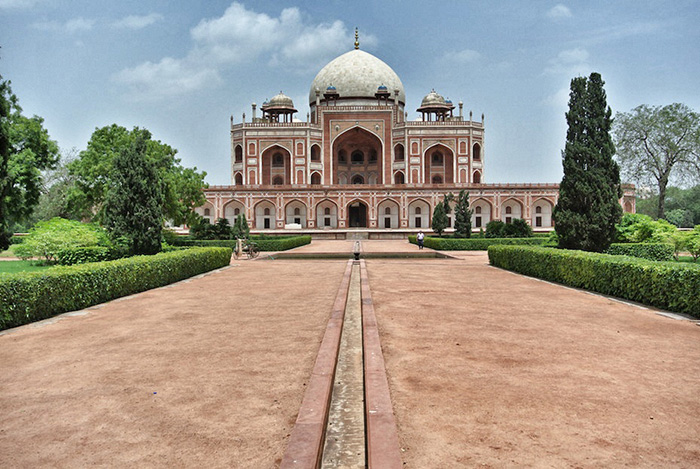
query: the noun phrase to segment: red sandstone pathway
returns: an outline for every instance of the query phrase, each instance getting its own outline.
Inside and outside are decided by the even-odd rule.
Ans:
[[[691,322],[671,320],[606,298],[540,282],[487,266],[485,253],[457,253],[464,259],[366,260],[406,467],[700,467],[700,328]],[[341,260],[241,260],[228,270],[107,304],[89,314],[17,329],[0,337],[0,467],[221,467],[266,468],[278,465],[300,405],[346,262]],[[417,250],[403,241],[362,241],[364,250]],[[315,242],[305,249],[351,249],[354,242]]]
[[[669,319],[643,309],[598,296],[541,282],[488,266],[485,253],[458,253],[464,260],[367,260],[367,266],[403,453],[405,467],[700,467],[700,328],[692,322]]]

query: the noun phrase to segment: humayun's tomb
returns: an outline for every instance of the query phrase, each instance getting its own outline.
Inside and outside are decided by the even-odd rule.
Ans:
[[[406,98],[403,85],[396,73],[382,60],[360,49],[356,39],[354,49],[332,60],[315,76],[309,94],[310,111],[305,122],[294,119],[295,109],[291,99],[281,93],[261,105],[259,118],[253,103],[251,120],[235,123],[231,116],[231,185],[205,188],[206,203],[196,211],[212,222],[225,217],[232,225],[238,215],[244,213],[253,232],[302,231],[320,237],[345,238],[349,233],[360,231],[371,237],[399,237],[430,227],[433,208],[448,193],[458,194],[463,188],[469,191],[473,230],[478,230],[491,220],[499,219],[507,223],[516,218],[523,218],[536,230],[552,229],[552,211],[558,197],[558,184],[502,184],[485,182],[484,119],[473,121],[471,111],[467,119],[463,114],[463,103],[459,101],[457,113],[453,103],[434,91],[425,96],[417,110],[422,120],[408,121],[405,112]],[[634,186],[624,186],[624,196],[620,202],[627,213],[635,210]]]

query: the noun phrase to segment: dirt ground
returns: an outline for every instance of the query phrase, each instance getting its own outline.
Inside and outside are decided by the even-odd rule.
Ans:
[[[464,260],[367,260],[367,266],[401,443],[405,468],[512,467],[700,467],[700,327],[691,322],[664,318],[649,310],[531,279],[488,266],[485,253],[460,253]]]
[[[700,467],[700,327],[691,322],[671,320],[645,309],[488,267],[485,253],[459,253],[463,259],[366,260],[405,464],[409,468],[513,467]],[[0,336],[0,467],[212,467],[269,468],[278,465],[294,424],[345,266],[346,260],[241,260],[225,271],[107,304],[84,315],[25,326]],[[418,249],[405,242],[362,242],[366,252]],[[351,250],[353,242],[313,243],[316,251]]]
[[[39,327],[25,326],[0,337],[0,467],[205,467],[270,468],[280,461],[290,435],[345,266],[346,261],[241,261],[231,268],[198,279],[110,303],[83,316],[65,318]]]

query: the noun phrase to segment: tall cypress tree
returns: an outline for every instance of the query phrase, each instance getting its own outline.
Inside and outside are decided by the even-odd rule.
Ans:
[[[6,205],[9,201],[9,192],[11,182],[9,176],[9,161],[11,149],[9,135],[9,120],[11,109],[11,103],[13,96],[10,87],[9,82],[3,80],[0,74],[0,251],[6,250],[10,244],[11,233],[9,232],[8,213]]]
[[[469,238],[471,235],[471,221],[472,211],[469,207],[469,194],[466,190],[461,190],[457,198],[457,201],[455,207],[455,237],[464,238]]]
[[[105,199],[105,225],[113,238],[125,240],[131,254],[154,254],[160,251],[163,219],[163,183],[154,164],[147,159],[147,140],[151,136],[139,134],[130,146],[115,156],[110,181],[110,188]]]
[[[604,82],[599,73],[592,73],[589,78],[581,77],[572,79],[569,106],[569,110],[566,114],[568,126],[567,137],[563,158],[564,176],[560,185],[558,202],[553,214],[560,247],[601,252],[608,248],[615,236],[615,225],[621,220],[622,212],[619,200],[622,196],[618,164],[613,160],[615,149],[610,135],[612,111],[607,105],[605,92],[603,88]]]

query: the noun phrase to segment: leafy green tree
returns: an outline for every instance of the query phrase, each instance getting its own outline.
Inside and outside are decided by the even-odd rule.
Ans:
[[[57,218],[46,221],[40,221],[30,230],[28,235],[24,238],[22,243],[15,246],[14,251],[17,256],[25,259],[33,257],[38,257],[48,261],[54,261],[61,250],[78,247],[84,247],[100,245],[107,246],[109,242],[106,232],[96,224],[88,224],[77,221]]]
[[[432,218],[432,230],[436,233],[441,237],[443,232],[447,228],[449,221],[445,207],[444,202],[438,202],[435,207]]]
[[[227,218],[219,218],[214,226],[217,239],[226,240],[231,239],[232,235],[232,228]]]
[[[532,228],[527,223],[524,219],[517,218],[513,219],[511,223],[504,226],[504,237],[521,238],[531,237],[533,233]]]
[[[148,147],[148,136],[143,133],[135,138],[128,147],[124,149],[113,158],[109,189],[106,195],[104,205],[104,223],[113,240],[126,244],[131,255],[154,254],[160,251],[163,220],[163,182],[154,162],[147,157]]]
[[[615,226],[620,220],[623,211],[618,200],[622,197],[618,164],[613,159],[615,148],[610,135],[611,123],[611,110],[607,105],[603,81],[599,73],[592,73],[589,78],[581,77],[574,78],[571,83],[569,110],[566,114],[568,126],[567,137],[563,158],[564,177],[560,185],[559,198],[553,214],[561,248],[601,252],[608,248],[615,236]]]
[[[70,172],[76,177],[76,184],[69,197],[71,205],[78,208],[83,217],[101,220],[104,215],[104,203],[109,188],[114,159],[138,139],[145,141],[145,156],[155,167],[163,184],[162,208],[165,218],[169,219],[174,225],[187,224],[191,226],[197,218],[194,209],[203,204],[205,200],[202,190],[206,173],[182,167],[176,155],[177,151],[168,145],[152,139],[151,133],[147,130],[136,127],[130,131],[121,126],[114,124],[94,130],[86,150],[80,153],[79,157],[69,165]]]
[[[499,220],[491,220],[486,224],[486,228],[484,236],[486,238],[500,238],[504,237],[505,225],[506,225],[503,221]]]
[[[29,217],[39,200],[41,189],[41,171],[55,166],[58,160],[58,147],[55,141],[51,140],[43,124],[43,118],[36,116],[29,118],[22,115],[22,111],[17,98],[12,92],[9,81],[4,81],[0,75],[0,248],[6,247],[9,240],[10,230],[15,223],[21,223]]]
[[[685,209],[675,209],[666,212],[666,219],[671,223],[680,228],[692,228],[694,225],[694,221],[693,212],[689,210]]]
[[[676,103],[666,106],[655,106],[641,105],[627,113],[621,112],[616,115],[614,128],[617,157],[624,174],[632,180],[643,185],[654,184],[658,191],[656,217],[665,218],[666,188],[671,181],[690,181],[696,184],[700,179],[700,115],[683,104]]]
[[[249,237],[250,230],[244,213],[241,213],[236,219],[232,232],[232,237],[235,239],[245,239]]]
[[[677,231],[676,227],[664,219],[654,220],[647,215],[626,213],[622,218],[616,229],[616,239],[618,242],[629,243],[662,242],[666,241],[667,236]]]
[[[461,190],[457,198],[457,201],[455,207],[455,237],[462,238],[469,238],[471,235],[472,224],[471,226],[471,219],[473,211],[469,207],[469,194],[466,190]]]
[[[685,241],[685,247],[691,255],[696,263],[700,255],[700,225],[696,225],[690,233],[688,233]]]

